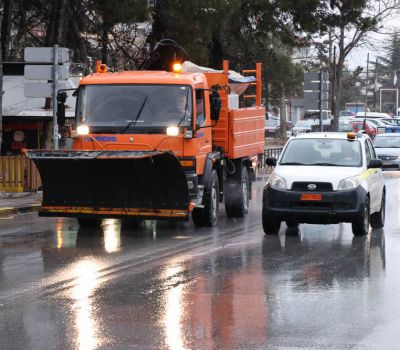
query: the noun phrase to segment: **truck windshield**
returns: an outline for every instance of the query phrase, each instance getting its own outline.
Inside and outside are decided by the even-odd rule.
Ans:
[[[77,110],[77,121],[93,128],[109,129],[113,129],[117,132],[128,128],[127,132],[131,129],[155,129],[164,128],[172,125],[189,126],[192,124],[192,90],[190,86],[184,85],[130,85],[126,84],[122,85],[106,85],[83,85],[80,89]]]
[[[361,146],[360,142],[356,140],[352,141],[344,139],[328,139],[330,138],[318,139],[305,138],[303,139],[294,139],[289,142],[280,161],[280,165],[334,166],[353,167],[359,167],[362,165]]]

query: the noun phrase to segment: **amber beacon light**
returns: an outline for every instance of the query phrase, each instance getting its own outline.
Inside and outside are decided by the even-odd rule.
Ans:
[[[174,63],[173,66],[173,72],[176,74],[178,74],[182,72],[182,67],[181,63]]]

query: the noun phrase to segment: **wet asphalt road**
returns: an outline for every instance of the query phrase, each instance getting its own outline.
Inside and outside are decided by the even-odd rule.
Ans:
[[[177,227],[149,222],[138,228],[121,227],[120,221],[108,220],[99,230],[79,229],[73,219],[38,218],[34,213],[0,221],[0,349],[400,349],[400,173],[386,172],[387,214],[385,229],[372,231],[367,237],[353,237],[350,224],[325,226],[301,225],[298,235],[285,231],[284,224],[278,237],[264,237],[261,226],[261,204],[262,182],[254,186],[250,214],[244,219],[226,219],[222,210],[219,227],[211,229],[194,229],[190,223],[181,223]]]

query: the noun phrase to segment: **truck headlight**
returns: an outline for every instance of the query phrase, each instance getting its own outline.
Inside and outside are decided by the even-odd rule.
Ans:
[[[338,186],[338,190],[348,190],[353,189],[359,186],[360,185],[360,181],[358,177],[349,177],[351,178],[347,178],[340,181]]]
[[[77,134],[80,135],[88,135],[89,133],[89,127],[86,125],[79,125],[77,128]]]
[[[282,177],[275,174],[272,174],[269,179],[268,182],[269,185],[274,188],[281,189],[285,189],[287,188],[287,184],[285,179]]]
[[[176,126],[170,126],[168,127],[166,132],[168,136],[178,136],[179,132],[179,128]]]

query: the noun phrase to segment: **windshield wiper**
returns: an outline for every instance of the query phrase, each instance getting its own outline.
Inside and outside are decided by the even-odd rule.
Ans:
[[[281,162],[280,165],[308,165],[308,164],[297,162]]]
[[[326,166],[339,166],[338,164],[326,162],[318,162],[314,163],[308,164],[309,165]]]
[[[144,100],[139,110],[137,115],[134,120],[131,120],[124,128],[124,129],[119,133],[124,134],[126,130],[127,130],[132,126],[134,127],[140,116],[147,101],[148,97],[148,95],[147,95]]]

